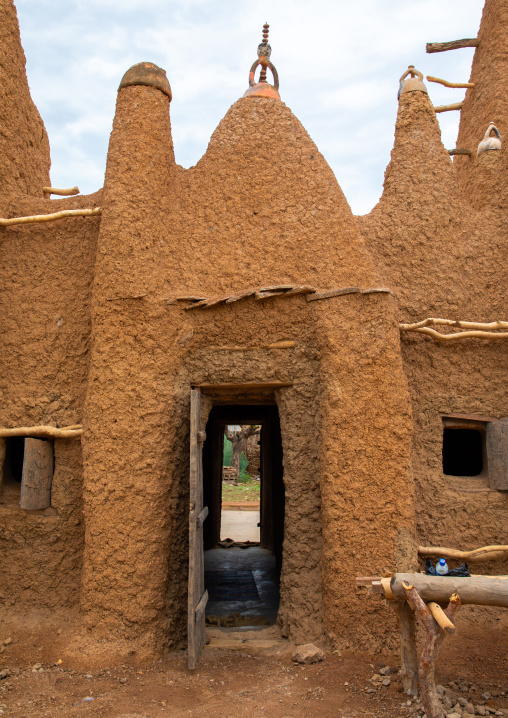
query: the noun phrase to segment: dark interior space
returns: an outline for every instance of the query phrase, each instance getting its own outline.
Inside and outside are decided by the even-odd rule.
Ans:
[[[477,429],[465,428],[447,428],[445,427],[443,431],[443,470],[444,474],[456,476],[477,476],[481,474],[483,470],[483,451],[484,439],[483,432]]]
[[[16,482],[20,483],[22,479],[22,475],[24,451],[24,437],[11,437],[6,439],[6,449],[3,467],[3,478],[4,482]]]
[[[24,437],[10,437],[5,439],[5,456],[3,464],[0,485],[0,496],[3,503],[19,503],[20,497],[24,455]]]
[[[204,505],[209,507],[209,513],[204,525],[205,571],[205,585],[209,593],[209,603],[207,607],[207,617],[212,624],[230,627],[259,626],[268,625],[275,623],[279,600],[279,581],[282,563],[282,549],[284,534],[284,515],[285,499],[283,478],[282,449],[279,415],[276,405],[228,405],[213,406],[208,419],[203,454]],[[221,525],[222,471],[225,426],[254,424],[261,425],[260,444],[260,545],[247,548],[223,548],[219,546]]]

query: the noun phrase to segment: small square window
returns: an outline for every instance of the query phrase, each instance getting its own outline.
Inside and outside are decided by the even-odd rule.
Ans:
[[[5,439],[5,454],[0,476],[1,503],[19,505],[22,509],[31,510],[43,509],[51,506],[51,487],[54,461],[53,454],[53,441],[41,438],[23,437],[10,437]]]
[[[487,417],[479,417],[467,415],[442,416],[443,426],[442,461],[443,473],[450,476],[465,477],[481,477],[487,479],[489,487],[496,490],[508,490],[508,419],[495,419]]]
[[[484,430],[472,428],[450,427],[445,426],[443,432],[443,445],[442,449],[443,471],[446,475],[475,477],[482,474],[484,467]]]

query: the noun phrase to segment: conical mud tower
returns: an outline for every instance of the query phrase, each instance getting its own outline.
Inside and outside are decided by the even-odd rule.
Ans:
[[[273,63],[267,24],[240,98],[225,114],[197,166],[187,170],[175,164],[170,119],[171,87],[164,70],[147,61],[132,66],[120,81],[103,188],[87,198],[49,187],[49,151],[43,125],[30,100],[13,7],[5,9],[6,67],[0,230],[2,257],[2,415],[0,420],[2,609],[7,617],[33,610],[72,617],[68,643],[106,655],[148,657],[188,644],[188,664],[194,668],[204,642],[206,620],[240,626],[276,625],[280,636],[298,643],[327,640],[336,647],[380,649],[395,639],[395,619],[382,603],[357,590],[354,577],[418,568],[418,546],[474,547],[505,542],[508,451],[506,444],[506,216],[504,182],[506,115],[500,46],[505,3],[487,2],[457,142],[471,152],[451,158],[441,141],[438,121],[420,70],[411,66],[402,75],[393,150],[379,204],[366,217],[354,217],[329,165],[284,101],[284,81]],[[223,436],[230,425],[256,425],[260,439],[260,545],[229,549],[221,545]],[[51,201],[56,193],[74,195]],[[231,556],[244,556],[234,567]]]

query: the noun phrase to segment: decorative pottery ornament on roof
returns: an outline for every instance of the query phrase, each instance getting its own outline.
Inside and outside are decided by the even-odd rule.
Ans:
[[[485,133],[483,140],[479,143],[477,151],[477,155],[489,150],[501,150],[501,135],[499,131],[493,122],[491,122],[488,127]]]
[[[244,93],[244,97],[268,97],[274,99],[280,100],[280,96],[278,92],[279,85],[278,74],[276,69],[270,60],[271,51],[271,47],[268,42],[269,25],[266,22],[263,27],[263,33],[262,40],[257,49],[258,58],[252,65],[249,75],[249,89]],[[271,71],[273,76],[273,85],[269,84],[266,79],[268,67]],[[255,71],[259,64],[261,67],[259,81],[255,83]]]
[[[397,98],[400,98],[401,94],[408,92],[419,91],[428,94],[427,89],[423,81],[423,74],[417,70],[413,65],[410,65],[404,74],[400,78],[400,84]]]

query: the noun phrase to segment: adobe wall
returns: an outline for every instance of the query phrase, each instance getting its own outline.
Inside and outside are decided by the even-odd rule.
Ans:
[[[180,644],[185,634],[187,540],[189,391],[192,382],[292,380],[293,388],[278,392],[287,497],[280,619],[284,633],[299,641],[311,640],[322,633],[321,580],[326,584],[328,630],[347,614],[351,641],[366,632],[355,619],[361,612],[353,580],[358,558],[350,554],[350,547],[389,563],[399,558],[393,547],[400,530],[412,531],[407,455],[403,443],[411,429],[406,389],[401,371],[393,305],[375,303],[358,318],[359,304],[344,302],[337,311],[341,334],[336,336],[323,308],[311,309],[304,296],[257,302],[253,297],[225,306],[187,311],[177,298],[191,295],[210,298],[278,283],[311,284],[323,290],[355,285],[365,288],[379,286],[379,279],[335,178],[300,123],[281,102],[256,97],[237,101],[216,130],[204,157],[194,169],[183,170],[174,164],[166,94],[153,87],[131,86],[120,89],[108,156],[92,309],[92,347],[84,429],[84,507],[86,537],[81,605],[96,636],[133,638],[151,650]],[[371,507],[384,505],[387,481],[393,486],[391,518],[384,512],[379,522],[374,512],[360,522],[351,542],[332,550],[333,537],[328,538],[327,564],[321,565],[319,472],[327,471],[328,456],[343,481],[339,491],[351,507],[359,494],[370,495]],[[389,422],[378,428],[380,407],[372,412],[374,386],[367,376],[363,386],[350,355],[354,347],[365,354],[358,367],[398,389],[385,397],[390,411],[399,413],[401,443],[389,443],[396,455],[373,447],[357,450],[358,435],[367,446],[366,428],[383,437],[393,431]],[[332,434],[345,407],[337,408],[335,369],[340,371],[344,394],[371,414],[354,412],[338,452],[327,441],[313,450],[323,418]],[[295,350],[267,350],[266,345],[282,340],[296,340]],[[365,494],[365,474],[376,464],[381,475]],[[223,345],[253,345],[264,346],[259,350],[229,351]],[[322,370],[334,388],[327,397],[322,394]],[[371,527],[363,539],[364,528],[387,524],[382,542]],[[324,529],[337,519],[334,510],[324,513]],[[331,494],[338,487],[332,475],[324,483]],[[348,358],[339,370],[342,355]]]
[[[91,327],[90,306],[99,218],[75,218],[40,224],[0,228],[1,269],[0,320],[2,339],[0,346],[1,375],[0,380],[0,426],[5,427],[46,425],[63,426],[81,423],[88,371],[89,344]],[[46,608],[67,607],[78,603],[84,535],[81,506],[82,462],[80,439],[54,440],[54,471],[51,509],[33,512],[19,509],[19,498],[6,501],[0,497],[1,528],[0,533],[0,570],[2,574],[2,602],[22,611],[29,607]],[[100,205],[100,194],[55,201],[11,197],[8,216],[42,214],[66,208],[88,207]]]
[[[398,348],[392,300],[366,296],[363,301],[345,297],[310,304],[303,296],[258,302],[252,298],[214,309],[186,311],[174,305],[167,306],[156,325],[154,308],[144,299],[122,313],[122,336],[128,337],[120,355],[131,366],[129,398],[117,415],[120,426],[104,438],[113,453],[129,423],[135,426],[140,413],[142,430],[129,436],[131,444],[122,464],[115,460],[113,493],[104,490],[109,468],[96,488],[87,487],[87,502],[93,490],[94,521],[87,520],[88,547],[94,547],[94,564],[102,559],[102,572],[85,565],[84,598],[88,624],[99,635],[132,638],[150,649],[180,645],[185,636],[187,563],[189,399],[191,385],[200,383],[288,381],[294,385],[274,391],[281,421],[286,499],[285,530],[279,620],[283,633],[299,643],[318,639],[326,632],[340,644],[347,642],[369,644],[380,608],[367,612],[355,592],[354,577],[358,565],[367,570],[387,564],[406,568],[413,543],[408,539],[414,529],[408,447],[411,419]],[[141,325],[158,340],[148,361],[142,349],[133,356],[132,332]],[[280,341],[296,341],[295,348],[269,349],[267,345]],[[178,334],[169,337],[165,327],[171,322],[180,326]],[[322,532],[327,549],[322,561]],[[327,502],[321,503],[321,491],[327,491]],[[328,601],[323,615],[322,600]]]
[[[462,182],[441,143],[438,123],[428,97],[420,91],[401,95],[391,162],[386,171],[383,197],[370,214],[357,220],[372,254],[377,257],[387,284],[393,290],[399,305],[399,321],[409,323],[432,317],[483,322],[506,318],[506,257],[508,237],[502,225],[506,222],[506,214],[493,204],[477,210],[469,204],[471,187],[466,194]],[[447,477],[442,472],[443,415],[455,413],[499,418],[508,416],[508,395],[505,384],[506,344],[502,342],[468,339],[450,343],[439,343],[428,337],[401,332],[404,369],[408,381],[415,425],[412,463],[415,480],[418,542],[425,545],[442,545],[466,549],[503,542],[508,527],[506,492],[489,491],[487,480]],[[484,567],[475,565],[474,572],[505,573],[506,566],[490,564]],[[502,152],[490,152],[487,161],[500,164]],[[489,91],[483,84],[474,89],[479,96]],[[496,173],[501,186],[505,180],[501,173]],[[471,167],[478,161],[473,153]]]
[[[0,585],[0,613],[4,615],[5,609],[22,615],[29,610],[50,610],[55,612],[78,606],[82,563],[83,539],[82,498],[82,463],[80,441],[74,440],[54,440],[54,469],[50,508],[37,511],[27,511],[19,508],[19,496],[17,504],[0,502],[0,570],[2,578]]]
[[[508,526],[508,492],[490,490],[487,478],[451,477],[443,474],[442,461],[443,427],[441,415],[464,414],[501,418],[508,417],[508,393],[504,376],[506,361],[506,347],[504,342],[490,343],[475,339],[463,340],[456,345],[439,344],[425,337],[414,336],[403,340],[404,367],[408,377],[414,416],[413,471],[415,479],[418,540],[421,545],[448,546],[466,550],[488,545],[505,543]],[[483,565],[474,564],[474,573],[504,574],[508,571],[507,560]]]

